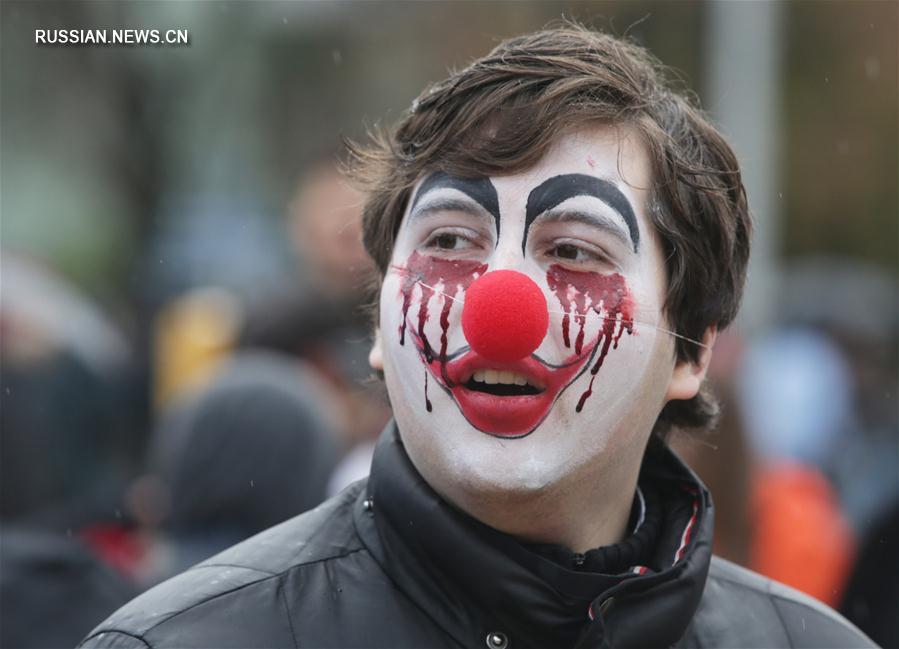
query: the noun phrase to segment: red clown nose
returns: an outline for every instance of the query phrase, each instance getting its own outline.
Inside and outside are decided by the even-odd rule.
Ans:
[[[537,284],[524,274],[511,270],[497,270],[483,274],[469,286],[465,293],[461,322],[464,334],[471,348],[484,358],[499,362],[512,362],[527,356],[537,349],[547,332],[549,317],[545,296]]]

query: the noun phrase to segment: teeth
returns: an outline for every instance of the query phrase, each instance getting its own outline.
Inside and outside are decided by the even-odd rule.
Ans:
[[[473,381],[489,384],[502,384],[524,386],[529,383],[525,376],[511,371],[506,371],[490,369],[476,370],[472,376]]]

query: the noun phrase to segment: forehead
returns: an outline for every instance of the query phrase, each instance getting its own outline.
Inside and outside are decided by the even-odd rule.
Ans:
[[[536,187],[548,178],[567,173],[577,173],[595,176],[612,182],[624,193],[626,189],[630,197],[641,190],[649,189],[649,162],[647,153],[638,133],[631,128],[623,126],[599,126],[575,131],[560,137],[541,160],[531,168],[516,174],[491,178],[498,191],[516,192],[525,187]]]
[[[642,215],[650,187],[651,169],[648,153],[640,135],[634,128],[622,125],[583,128],[560,136],[541,159],[530,168],[513,174],[490,176],[489,182],[499,202],[508,207],[517,207],[527,201],[529,192],[551,178],[565,174],[582,174],[596,177],[613,184],[633,206],[638,215]],[[427,194],[434,192],[452,193],[460,188],[453,183],[433,182],[433,174],[425,174],[416,185],[406,210]],[[521,210],[500,210],[502,219],[520,216]],[[470,195],[469,187],[462,191]]]

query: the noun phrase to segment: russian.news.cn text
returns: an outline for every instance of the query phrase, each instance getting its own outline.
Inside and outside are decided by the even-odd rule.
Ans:
[[[185,46],[190,44],[189,29],[146,29],[118,28],[116,29],[35,29],[35,44],[39,46],[113,46],[117,45],[128,46],[150,45],[167,46]]]

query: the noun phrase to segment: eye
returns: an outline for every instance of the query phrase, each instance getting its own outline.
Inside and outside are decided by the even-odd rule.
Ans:
[[[578,260],[579,256],[583,254],[583,252],[575,246],[571,244],[560,244],[549,252],[559,259]]]
[[[470,250],[477,246],[473,236],[455,229],[452,230],[442,229],[431,234],[423,244],[423,248],[433,251],[440,252],[449,252]]]
[[[433,238],[431,245],[433,247],[444,250],[453,250],[458,248],[462,245],[464,241],[460,235],[444,233],[445,234],[440,234]]]
[[[593,262],[608,262],[608,257],[601,251],[592,247],[589,248],[568,242],[560,242],[551,247],[547,253],[551,258],[571,262],[578,264],[585,264]]]

